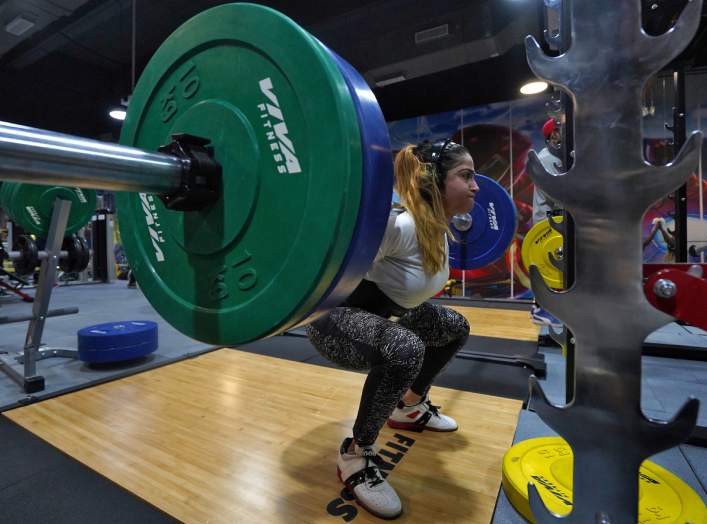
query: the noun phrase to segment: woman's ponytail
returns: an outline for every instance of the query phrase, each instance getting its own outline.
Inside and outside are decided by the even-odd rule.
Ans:
[[[422,255],[423,267],[426,273],[430,275],[437,273],[446,265],[446,239],[444,233],[452,238],[443,205],[442,195],[439,188],[435,165],[421,161],[417,154],[417,148],[412,145],[407,145],[396,154],[394,167],[395,177],[395,189],[400,198],[402,204],[412,216],[415,223],[418,243]]]

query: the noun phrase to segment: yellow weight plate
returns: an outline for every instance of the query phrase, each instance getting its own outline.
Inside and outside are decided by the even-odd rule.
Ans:
[[[549,261],[549,255],[557,259],[562,250],[563,244],[563,237],[549,225],[548,218],[537,223],[529,230],[524,239],[522,244],[521,255],[524,266],[529,270],[531,265],[536,265],[547,285],[552,288],[559,289],[563,288],[563,274]],[[554,217],[556,223],[562,222],[562,216]]]
[[[530,522],[534,523],[529,505],[527,488],[528,482],[533,481],[547,509],[556,514],[563,515],[570,513],[572,506],[572,473],[573,457],[572,450],[565,440],[559,437],[541,437],[527,440],[513,446],[506,452],[503,462],[503,488],[510,502],[521,515]],[[669,471],[650,461],[644,461],[639,470],[639,524],[707,524],[707,510],[699,495],[692,490],[686,483]]]

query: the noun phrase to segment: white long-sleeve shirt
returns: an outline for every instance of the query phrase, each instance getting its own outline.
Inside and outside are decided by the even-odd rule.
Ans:
[[[394,208],[390,213],[382,243],[370,269],[364,278],[373,282],[391,299],[400,306],[407,309],[415,307],[433,296],[442,289],[448,280],[449,272],[448,260],[449,256],[448,244],[445,238],[445,260],[444,267],[433,275],[427,275],[423,269],[422,256],[417,240],[415,223],[413,217],[403,209]]]

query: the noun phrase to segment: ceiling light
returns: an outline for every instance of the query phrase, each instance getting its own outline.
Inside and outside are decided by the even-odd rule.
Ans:
[[[396,76],[379,80],[374,83],[378,87],[385,87],[385,86],[401,82],[406,80],[406,77],[403,75],[398,75]]]
[[[111,118],[122,121],[126,118],[126,110],[124,109],[116,109],[118,108],[110,110],[109,115]]]
[[[13,20],[6,24],[5,28],[6,32],[16,36],[20,36],[33,27],[34,27],[35,23],[29,19],[21,15],[17,15]]]
[[[129,96],[121,98],[119,107],[118,105],[112,106],[109,110],[109,116],[114,119],[122,121],[125,120],[130,99],[132,95],[127,95]]]
[[[541,81],[533,81],[527,83],[520,88],[520,92],[525,95],[530,95],[539,93],[545,91],[548,87],[548,83]]]

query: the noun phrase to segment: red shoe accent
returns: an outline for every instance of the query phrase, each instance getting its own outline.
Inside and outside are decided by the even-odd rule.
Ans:
[[[419,416],[421,412],[418,410],[417,410],[405,416],[407,417],[414,420],[415,419]]]
[[[417,424],[415,423],[401,422],[390,419],[387,420],[387,425],[392,428],[413,431],[418,432],[422,432],[425,427],[424,425]]]

